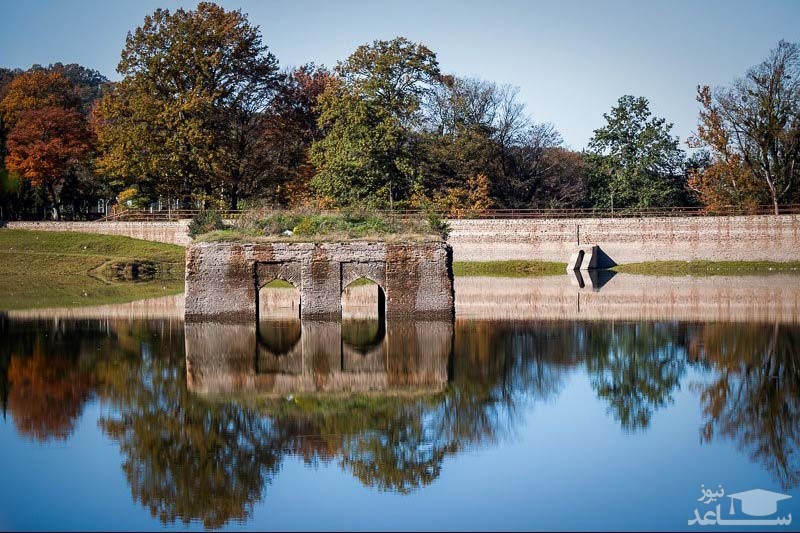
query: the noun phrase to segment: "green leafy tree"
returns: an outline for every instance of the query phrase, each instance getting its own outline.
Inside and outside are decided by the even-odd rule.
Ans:
[[[639,208],[672,206],[681,204],[684,187],[684,179],[682,168],[684,153],[679,147],[679,139],[671,135],[672,124],[661,118],[652,116],[647,98],[626,95],[620,98],[617,106],[604,116],[606,125],[596,130],[588,146],[587,160],[591,167],[589,190],[590,198],[595,207]]]
[[[263,152],[258,133],[263,114],[273,95],[277,80],[277,61],[262,42],[258,28],[251,25],[241,11],[227,11],[212,3],[202,2],[193,10],[178,9],[174,13],[160,8],[145,18],[143,25],[128,35],[117,70],[123,78],[101,102],[96,113],[99,139],[103,154],[99,162],[103,170],[123,181],[139,183],[142,190],[152,194],[189,197],[193,193],[216,193],[227,196],[231,207],[236,207],[244,184],[265,171],[268,161]]]
[[[375,41],[371,44],[361,46],[345,61],[337,66],[338,81],[331,83],[319,99],[320,112],[319,123],[327,132],[326,136],[312,145],[311,160],[320,170],[310,183],[317,194],[328,197],[338,204],[345,205],[365,201],[375,205],[384,205],[408,198],[417,174],[414,132],[423,122],[422,103],[440,74],[435,54],[423,45],[399,37],[390,41]]]
[[[685,343],[685,333],[682,329],[662,324],[645,323],[641,324],[617,324],[613,327],[605,325],[589,329],[589,355],[586,360],[586,368],[598,398],[607,403],[609,413],[618,421],[624,430],[633,432],[647,428],[654,413],[672,403],[672,393],[679,388],[680,381],[685,371],[685,361],[680,350]]]

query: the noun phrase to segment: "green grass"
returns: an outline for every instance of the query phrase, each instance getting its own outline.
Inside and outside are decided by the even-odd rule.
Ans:
[[[426,216],[397,216],[391,217],[384,213],[371,211],[349,210],[323,213],[299,211],[278,211],[261,209],[245,212],[232,226],[221,228],[217,227],[210,231],[197,235],[194,239],[201,242],[273,242],[277,241],[296,242],[331,242],[355,240],[378,240],[390,242],[411,242],[441,240],[448,231],[447,225],[434,215]]]
[[[356,279],[347,286],[350,287],[362,286],[371,285],[375,285],[375,282],[369,279],[365,278],[361,277],[363,278]]]
[[[276,289],[292,289],[295,287],[291,283],[282,279],[275,279],[264,285],[265,288]]]
[[[109,304],[180,293],[183,289],[185,248],[178,246],[139,240],[126,237],[97,235],[66,232],[42,232],[22,230],[0,229],[0,310]],[[146,270],[154,277],[149,281],[123,281],[115,274],[121,264],[139,263],[147,266]]]
[[[780,273],[789,274],[800,274],[800,262],[737,261],[658,261],[626,264],[613,267],[616,272],[643,275],[674,276],[684,276],[688,275],[699,276],[730,275],[759,275]]]
[[[455,276],[519,277],[534,277],[539,276],[562,275],[566,272],[566,263],[520,260],[510,260],[506,261],[468,262],[453,262],[453,271]]]

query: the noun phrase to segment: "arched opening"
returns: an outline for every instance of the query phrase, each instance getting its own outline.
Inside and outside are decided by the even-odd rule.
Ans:
[[[382,286],[364,276],[355,280],[343,288],[341,299],[342,313],[342,341],[359,352],[365,353],[380,345],[385,336],[385,317],[386,299]]]
[[[291,319],[300,317],[300,307],[301,303],[300,292],[294,285],[287,281],[276,278],[265,284],[259,289],[258,296],[258,316],[259,320],[268,319]]]
[[[274,279],[260,288],[258,294],[258,308],[257,339],[260,345],[273,355],[281,355],[291,352],[300,340],[301,333],[300,314],[301,299],[299,290],[287,281],[280,279]]]

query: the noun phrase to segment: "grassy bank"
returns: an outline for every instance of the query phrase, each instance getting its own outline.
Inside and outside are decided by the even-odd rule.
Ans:
[[[0,229],[0,310],[111,304],[179,293],[183,290],[184,255],[185,251],[182,247],[116,236],[93,235],[67,232],[41,232],[22,230]],[[130,279],[138,276],[139,280]]]
[[[457,261],[453,263],[454,276],[477,276],[500,277],[528,277],[558,275],[563,275],[566,271],[566,263],[520,260],[472,262]]]
[[[688,275],[701,276],[726,275],[760,275],[780,273],[785,274],[800,274],[800,262],[731,261],[658,261],[654,262],[633,263],[615,266],[613,270],[624,273],[643,275],[668,276],[684,276]]]

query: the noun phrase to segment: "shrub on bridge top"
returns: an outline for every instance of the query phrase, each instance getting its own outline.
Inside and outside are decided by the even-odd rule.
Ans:
[[[242,241],[246,240],[263,241],[314,241],[318,240],[327,241],[361,240],[369,239],[399,241],[408,240],[414,241],[436,239],[446,236],[446,224],[436,217],[431,217],[420,214],[395,214],[379,211],[372,211],[355,209],[330,211],[295,210],[291,211],[260,209],[244,213],[237,221],[234,227],[224,231],[213,231],[202,236],[201,240],[212,241],[225,240]]]
[[[213,231],[225,229],[225,225],[219,212],[215,210],[202,210],[194,216],[189,225],[189,235],[193,238],[202,234],[208,233]]]

